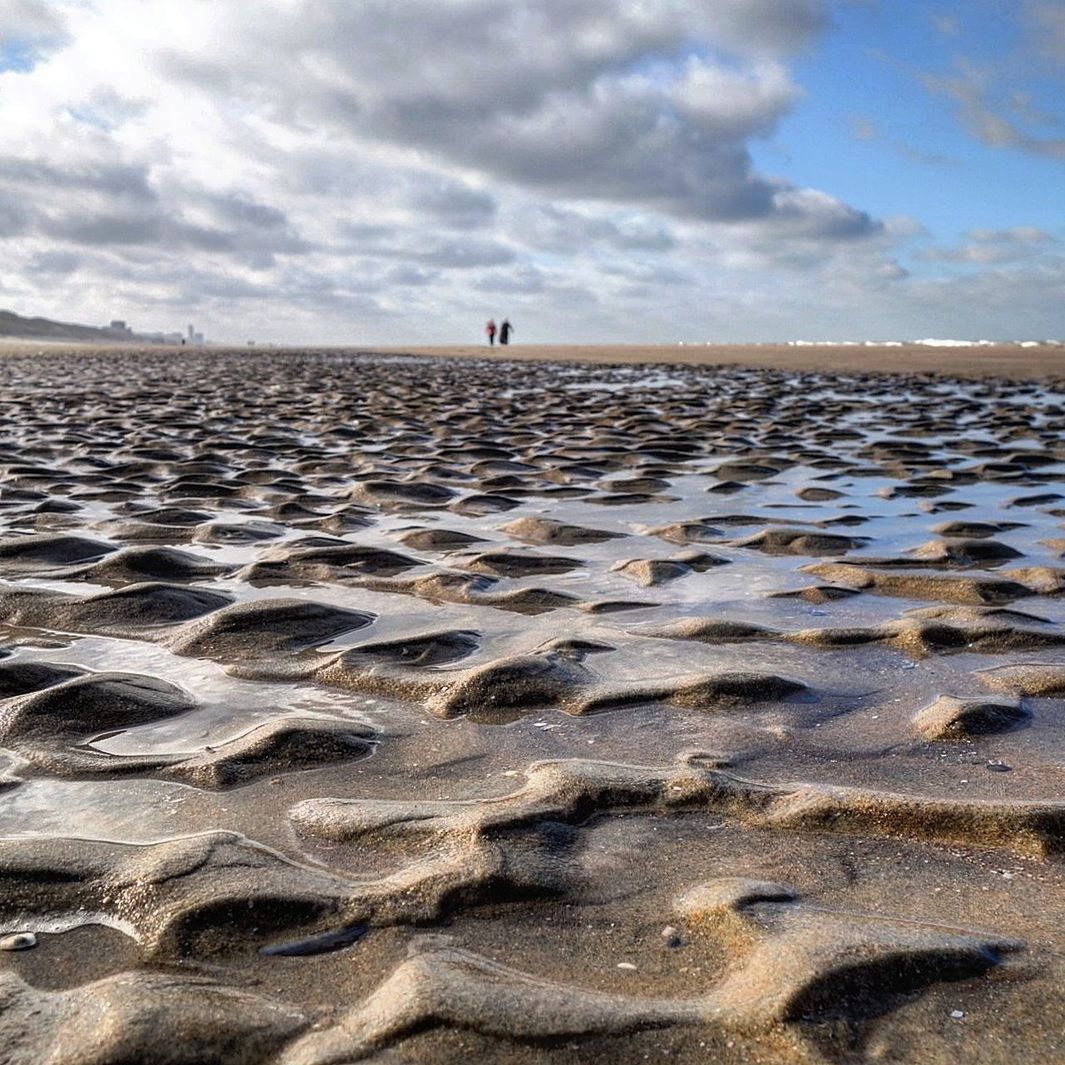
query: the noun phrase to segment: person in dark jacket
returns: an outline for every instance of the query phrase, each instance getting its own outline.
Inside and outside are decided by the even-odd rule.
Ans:
[[[500,327],[499,335],[501,344],[505,345],[509,344],[511,334],[513,331],[513,327],[508,319],[504,319]]]

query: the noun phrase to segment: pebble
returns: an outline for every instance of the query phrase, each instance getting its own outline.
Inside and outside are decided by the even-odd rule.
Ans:
[[[666,943],[667,947],[674,949],[682,946],[682,940],[678,929],[672,926],[667,926],[662,929],[661,934]]]
[[[1002,773],[1011,771],[1011,767],[1009,765],[999,762],[988,762],[986,767],[989,771]]]
[[[959,1020],[965,1018],[965,1013],[960,1010],[953,1010],[950,1015],[952,1019]]]
[[[637,966],[631,963],[624,962],[617,964],[617,968],[628,971],[637,971]]]
[[[37,946],[37,939],[34,933],[27,932],[6,935],[0,939],[0,951],[5,951],[9,952],[29,950]]]

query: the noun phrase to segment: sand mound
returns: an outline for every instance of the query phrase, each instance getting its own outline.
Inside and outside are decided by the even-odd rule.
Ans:
[[[9,623],[63,631],[123,636],[133,634],[150,639],[148,630],[179,624],[211,612],[232,603],[231,597],[196,588],[150,582],[126,586],[120,590],[83,597],[43,592],[12,592],[0,595],[0,617]]]
[[[446,688],[428,702],[428,707],[437,717],[450,718],[462,715],[474,715],[481,718],[510,717],[519,711],[558,705],[564,702],[591,679],[588,672],[568,656],[555,654],[521,656],[497,660],[487,665],[473,669],[451,680]]]
[[[588,528],[548,519],[526,516],[500,527],[499,531],[519,540],[534,544],[572,546],[582,544],[592,544],[620,538],[622,534],[604,530]]]
[[[1006,731],[1028,720],[1030,714],[1015,702],[997,701],[975,698],[962,699],[950,696],[941,696],[937,701],[920,711],[914,718],[915,727],[925,737],[930,740],[965,738]]]
[[[90,567],[81,574],[81,578],[100,583],[132,583],[151,581],[188,583],[212,579],[230,572],[230,567],[214,563],[200,556],[167,547],[148,547],[144,548],[127,548]]]
[[[293,547],[278,548],[264,553],[260,559],[241,571],[241,577],[253,585],[307,581],[327,582],[344,580],[353,576],[370,575],[391,576],[422,565],[421,561],[410,556],[379,548],[330,541],[322,545],[308,547],[298,543]]]
[[[839,555],[860,547],[869,542],[865,539],[799,529],[783,528],[768,528],[750,536],[728,542],[729,546],[763,551],[768,554],[825,555]]]
[[[917,548],[910,552],[910,557],[915,560],[942,565],[975,566],[1000,564],[1016,558],[1023,557],[1022,553],[1007,545],[989,538],[957,539],[949,541],[932,541]]]
[[[583,565],[581,560],[562,556],[544,555],[509,549],[481,553],[464,560],[462,566],[472,572],[507,578],[518,578],[546,574],[557,574],[569,572]]]
[[[416,509],[424,507],[438,507],[447,504],[456,494],[453,490],[442,485],[423,482],[419,483],[398,481],[389,479],[370,479],[359,483],[351,492],[351,498],[363,503],[383,508]]]
[[[356,761],[372,753],[375,736],[372,730],[339,722],[312,719],[304,720],[284,719],[268,723],[230,743],[169,767],[163,774],[201,788],[218,789],[242,785],[264,775],[320,768],[329,764]]]
[[[886,573],[850,563],[818,563],[803,567],[803,570],[834,583],[858,590],[867,590],[884,595],[923,600],[936,600],[966,604],[1001,603],[1031,595],[1033,590],[1026,585],[1013,580],[971,577],[950,577],[923,573],[917,574]]]
[[[0,698],[9,698],[38,691],[56,684],[84,675],[86,671],[77,666],[59,665],[29,661],[17,661],[9,663],[0,664]]]
[[[977,675],[982,682],[993,690],[1026,696],[1043,697],[1059,696],[1065,694],[1065,664],[1033,663],[1032,664],[1010,665],[982,671]]]
[[[183,690],[165,682],[137,675],[113,673],[99,673],[60,681],[9,702],[0,711],[0,738],[16,743],[34,740],[56,739],[73,740],[98,734],[108,730],[123,729],[185,713],[195,705]]]
[[[223,661],[303,650],[329,642],[341,634],[362,628],[372,623],[374,616],[364,612],[336,608],[322,604],[293,599],[267,599],[228,606],[185,628],[170,640],[170,646],[178,654],[211,658]]]
[[[146,1060],[145,1055],[158,1065],[187,1065],[208,1061],[226,1065],[238,1065],[249,1060],[266,1060],[290,1039],[310,1026],[300,1010],[199,977],[139,972],[124,973],[65,991],[41,990],[28,985],[8,971],[0,976],[0,1000],[4,1004],[6,1051],[10,1065],[34,1065],[45,1060],[66,1064],[78,1060],[70,1051],[71,1033],[76,1031],[78,1042],[94,1048],[94,1058],[101,1062]]]
[[[0,572],[10,573],[57,570],[82,564],[100,558],[114,550],[109,544],[77,536],[40,534],[36,535],[0,537]]]
[[[475,653],[481,645],[481,634],[473,631],[459,630],[449,630],[429,634],[360,645],[344,652],[341,657],[345,661],[353,664],[378,662],[423,668],[451,663]]]
[[[723,536],[721,530],[703,522],[677,522],[656,528],[648,530],[648,534],[670,542],[684,545],[694,543],[717,543],[721,541]]]
[[[252,544],[279,538],[284,534],[284,527],[278,524],[259,521],[237,524],[213,522],[196,528],[193,538],[195,542],[212,545],[233,546]]]
[[[406,546],[418,551],[449,551],[463,548],[473,544],[485,542],[483,538],[456,530],[437,528],[411,530],[400,537],[400,541]]]

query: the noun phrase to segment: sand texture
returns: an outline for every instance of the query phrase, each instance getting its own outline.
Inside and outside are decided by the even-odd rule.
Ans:
[[[967,376],[922,372],[862,374],[848,362],[734,366],[451,358],[339,353],[49,351],[0,360],[0,1055],[4,1065],[554,1063],[996,1063],[1065,1062],[1065,387],[1046,353],[1003,353]]]

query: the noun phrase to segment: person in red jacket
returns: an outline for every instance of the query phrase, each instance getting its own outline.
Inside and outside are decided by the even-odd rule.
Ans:
[[[494,346],[497,328],[494,319],[489,319],[485,327],[485,332],[487,336],[489,345]]]

